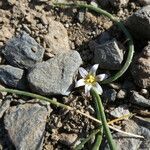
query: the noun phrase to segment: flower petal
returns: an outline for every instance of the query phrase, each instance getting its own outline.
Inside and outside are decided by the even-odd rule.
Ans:
[[[96,75],[96,72],[99,66],[99,64],[95,64],[95,66],[94,64],[90,70],[89,74]]]
[[[106,79],[107,77],[108,79],[108,75],[106,74],[99,74],[101,75],[97,75],[96,78],[97,81],[101,81]]]
[[[85,93],[88,97],[90,94],[90,90],[92,86],[92,85],[85,84]]]
[[[98,93],[99,94],[101,95],[103,92],[103,90],[101,86],[96,82],[95,86],[94,87],[95,89]]]
[[[78,87],[86,85],[85,84],[84,79],[81,79],[77,81],[75,87]]]
[[[80,75],[84,78],[88,75],[88,72],[82,67],[80,67],[79,70]]]

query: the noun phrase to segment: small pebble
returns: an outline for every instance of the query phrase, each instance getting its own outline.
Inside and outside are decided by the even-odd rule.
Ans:
[[[121,89],[117,94],[117,98],[120,99],[124,99],[126,97],[127,93],[128,92],[124,89]]]
[[[149,91],[146,89],[141,89],[140,94],[146,98],[150,97],[149,96]]]

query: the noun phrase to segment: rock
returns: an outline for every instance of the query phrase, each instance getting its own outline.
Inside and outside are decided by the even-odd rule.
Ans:
[[[93,61],[95,64],[99,64],[100,68],[104,69],[113,70],[118,70],[121,66],[121,64],[123,60],[123,50],[119,48],[119,47],[116,40],[114,39],[110,41],[100,45],[93,41],[92,40],[89,44],[89,48],[90,46],[91,51],[94,51],[94,56]]]
[[[136,105],[138,105],[142,107],[146,107],[149,108],[150,106],[150,100],[145,98],[139,94],[137,93],[139,92],[132,91],[131,97],[130,98],[130,102]]]
[[[61,132],[59,141],[63,144],[64,144],[68,146],[73,146],[71,145],[75,144],[76,141],[78,137],[78,135],[74,133],[69,134],[63,133],[62,134]]]
[[[137,138],[133,137],[132,139],[132,137],[128,138],[128,136],[118,132],[114,137],[114,139],[118,147],[117,149],[120,150],[148,150],[150,146],[150,122],[148,122],[143,119],[138,120],[134,118],[133,120],[128,120],[124,121],[124,131],[127,132],[135,134],[144,136],[144,139]]]
[[[6,130],[7,130],[11,140],[13,143],[16,149],[21,150],[34,150],[34,149],[38,150],[42,150],[43,137],[45,128],[46,120],[48,113],[47,108],[38,104],[29,104],[27,103],[23,105],[14,106],[10,108],[9,109],[6,113],[4,117],[4,122]]]
[[[20,68],[25,68],[27,69],[34,66],[36,63],[42,61],[43,56],[44,52],[45,51],[43,47],[42,47],[31,37],[26,33],[25,32],[21,32],[18,36],[14,37],[8,41],[5,47],[2,51],[4,55],[7,60],[11,65],[16,66]]]
[[[22,69],[18,68],[8,65],[0,65],[0,81],[1,83],[6,85],[10,87],[22,89],[26,89],[25,88],[26,84],[25,86],[24,71]]]
[[[150,5],[150,0],[139,0],[139,3],[143,6]]]
[[[126,97],[127,93],[128,92],[124,89],[123,89],[119,90],[119,92],[117,94],[117,98],[120,99],[124,99]]]
[[[140,94],[141,95],[145,97],[145,98],[149,98],[150,94],[148,90],[146,89],[141,89]]]
[[[125,115],[129,115],[130,113],[128,109],[127,105],[121,105],[119,106],[111,111],[110,110],[110,115],[112,115],[112,116],[117,118],[121,117]]]
[[[138,55],[135,59],[132,64],[131,71],[132,75],[134,79],[135,84],[139,86],[139,87],[146,88],[150,88],[150,41],[148,45],[149,46],[147,46],[143,49],[142,53]]]
[[[106,91],[105,89],[102,95],[102,96],[105,101],[114,102],[116,99],[117,92],[113,89],[106,89]]]
[[[135,38],[142,39],[142,40],[145,39],[149,39],[150,41],[150,5],[147,5],[136,12],[127,19],[127,23],[126,24],[132,33],[135,37]]]
[[[10,107],[10,102],[12,101],[8,100],[1,100],[0,98],[0,120],[2,118],[5,111]]]
[[[44,36],[44,40],[48,48],[48,50],[47,48],[48,52],[52,52],[53,54],[57,54],[66,52],[70,50],[69,41],[67,31],[63,25],[63,24],[60,23],[50,19],[49,22],[48,34],[47,34]]]
[[[82,64],[82,60],[78,52],[76,51],[70,51],[70,52],[57,55],[53,58],[52,58],[45,62],[39,63],[32,69],[31,70],[28,75],[28,80],[32,91],[43,95],[54,95],[58,94],[67,95],[70,93],[70,89],[72,85],[73,81],[74,78],[80,65]]]
[[[103,44],[111,40],[112,40],[112,38],[108,31],[106,31],[102,33],[97,39],[97,43],[102,44]]]
[[[77,17],[80,23],[83,23],[85,16],[85,11],[81,10],[80,10]]]

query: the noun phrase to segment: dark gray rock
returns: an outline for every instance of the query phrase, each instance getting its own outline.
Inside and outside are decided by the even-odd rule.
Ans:
[[[132,103],[140,106],[149,108],[150,106],[150,100],[145,98],[139,94],[137,93],[139,92],[132,91],[132,94],[130,98],[130,102]]]
[[[94,56],[93,61],[95,64],[99,64],[99,67],[103,69],[116,70],[120,69],[122,61],[123,61],[123,49],[119,48],[119,47],[116,40],[114,39],[108,42],[103,43],[105,44],[101,44],[101,45],[93,41],[92,40],[89,44],[91,50],[94,51]]]
[[[12,142],[17,150],[42,150],[43,137],[45,128],[46,121],[48,113],[48,112],[47,108],[38,104],[31,104],[27,103],[23,105],[14,106],[12,107],[8,110],[7,111],[4,117],[4,121],[5,127],[8,132],[10,138]]]
[[[105,101],[114,102],[116,99],[117,92],[113,89],[106,89],[106,91],[105,89],[102,95],[102,96]]]
[[[68,95],[70,92],[70,87],[72,86],[73,80],[76,74],[79,67],[82,63],[82,60],[78,52],[76,51],[70,51],[70,52],[57,55],[53,58],[45,62],[39,63],[29,72],[28,76],[28,80],[32,91],[44,95],[53,95],[57,94]]]
[[[116,135],[114,138],[119,150],[149,150],[150,144],[150,122],[143,120],[145,119],[136,120],[138,119],[134,119],[132,120],[128,120],[124,121],[124,131],[135,134],[144,136],[144,139],[136,138],[131,138],[133,137],[128,138],[127,134],[126,136],[122,134],[118,133]]]
[[[143,50],[141,54],[140,54],[136,57],[135,58],[131,66],[131,73],[133,77],[135,84],[139,86],[139,87],[146,88],[150,88],[150,43],[149,41],[148,46],[146,46]]]
[[[127,23],[126,23],[128,27],[134,36],[139,39],[150,39],[150,5],[147,5],[136,12],[131,16],[128,18]]]
[[[97,43],[102,44],[103,44],[113,39],[109,33],[110,32],[106,31],[102,33],[97,39]]]
[[[0,81],[1,83],[6,85],[10,87],[22,89],[26,88],[25,87],[25,82],[24,75],[23,77],[24,71],[22,69],[10,66],[11,65],[0,65]]]
[[[14,37],[8,41],[5,47],[2,51],[4,55],[7,60],[11,65],[16,66],[20,68],[27,68],[27,69],[35,65],[35,63],[42,61],[43,56],[44,52],[45,51],[43,47],[42,47],[31,37],[26,33],[25,32],[21,32],[18,36]]]

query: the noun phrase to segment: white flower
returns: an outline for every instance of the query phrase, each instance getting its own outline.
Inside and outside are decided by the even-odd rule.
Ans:
[[[99,64],[95,64],[90,70],[88,73],[84,68],[81,67],[80,66],[79,71],[80,74],[83,78],[77,81],[75,87],[85,86],[85,94],[89,96],[90,94],[90,89],[93,87],[98,93],[99,94],[101,95],[103,91],[101,86],[100,86],[98,82],[99,82],[107,78],[109,76],[105,74],[101,74],[96,76],[96,72],[98,68]]]

